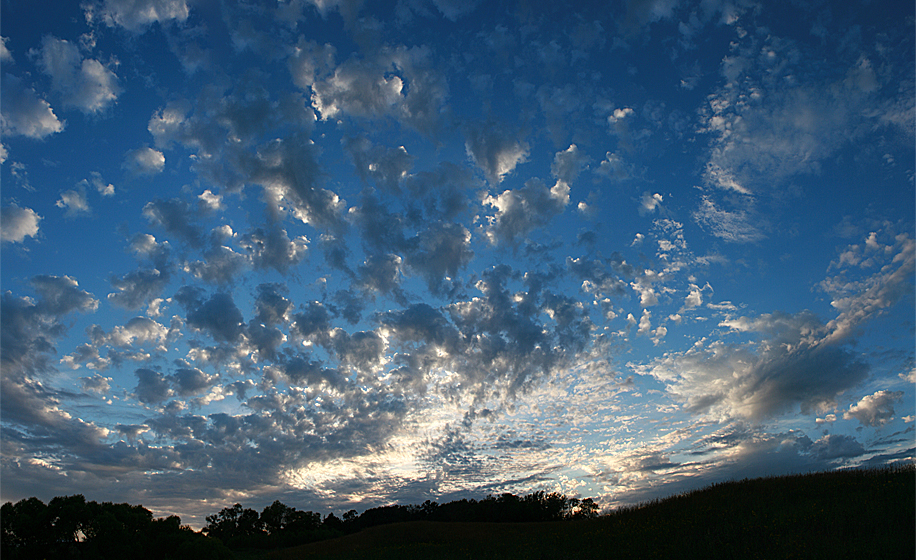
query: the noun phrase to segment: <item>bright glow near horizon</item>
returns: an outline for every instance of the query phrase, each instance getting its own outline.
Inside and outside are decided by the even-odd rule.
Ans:
[[[728,479],[912,461],[916,407],[914,355],[914,15],[912,5],[676,1],[582,2],[312,1],[87,0],[54,2],[39,13],[22,3],[4,3],[2,42],[2,396],[2,500],[82,494],[91,500],[136,503],[199,527],[206,516],[236,502],[259,510],[277,499],[299,509],[324,512],[542,490],[595,498],[605,507],[635,503]]]

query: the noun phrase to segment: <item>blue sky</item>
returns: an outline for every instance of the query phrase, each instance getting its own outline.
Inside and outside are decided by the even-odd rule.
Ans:
[[[910,4],[652,0],[608,3],[298,0],[283,1],[103,0],[57,3],[39,14],[21,2],[2,2],[2,410],[2,500],[84,493],[89,499],[136,503],[199,527],[204,516],[236,502],[259,509],[277,499],[300,509],[325,511],[542,490],[598,499],[605,508],[634,503],[738,477],[886,464],[914,458],[914,91],[914,12]]]

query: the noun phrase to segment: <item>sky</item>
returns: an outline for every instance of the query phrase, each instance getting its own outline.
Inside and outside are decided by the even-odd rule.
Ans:
[[[604,509],[633,504],[727,480],[913,461],[916,369],[914,362],[915,167],[914,7],[911,2],[700,0],[581,2],[414,0],[99,0],[45,2],[40,12],[27,2],[3,0],[1,33],[2,363],[0,493],[3,501],[82,494],[89,500],[133,503],[200,528],[205,517],[237,502],[258,510],[274,501],[322,513],[541,490],[597,499]]]

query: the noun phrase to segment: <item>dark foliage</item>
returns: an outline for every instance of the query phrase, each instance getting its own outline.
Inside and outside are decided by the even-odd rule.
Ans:
[[[6,502],[0,509],[0,523],[2,530],[0,541],[0,554],[4,560],[107,559],[158,560],[162,559],[187,560],[218,560],[232,557],[229,550],[220,542],[200,534],[181,524],[178,516],[154,519],[150,511],[139,505],[87,502],[82,495],[53,498],[47,505],[33,497],[14,503]]]
[[[378,526],[345,537],[272,553],[268,558],[296,560],[473,559],[526,559],[541,560],[576,558],[632,560],[653,558],[742,559],[778,559],[833,560],[870,558],[916,560],[916,467],[910,465],[871,470],[849,470],[730,482],[624,509],[581,522],[493,523],[467,522],[446,523],[419,521]]]

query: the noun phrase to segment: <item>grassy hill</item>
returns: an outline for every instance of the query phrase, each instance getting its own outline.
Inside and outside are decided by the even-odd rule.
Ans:
[[[829,559],[847,558],[916,559],[916,469],[911,465],[900,468],[842,471],[729,482],[623,510],[591,520],[533,523],[449,523],[422,521],[376,526],[352,535],[268,553],[264,557],[278,560],[411,559],[598,559],[671,558],[738,559],[770,558]]]

